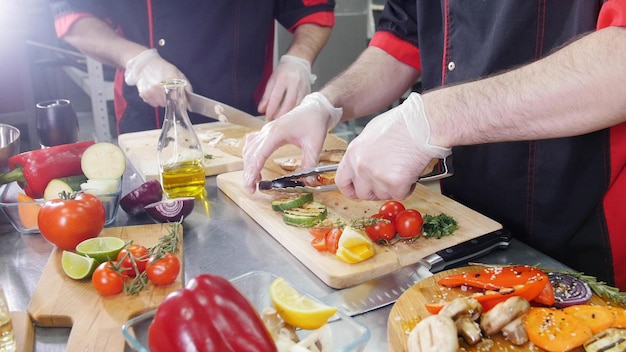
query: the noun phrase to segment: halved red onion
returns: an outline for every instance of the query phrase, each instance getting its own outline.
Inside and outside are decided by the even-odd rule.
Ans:
[[[554,306],[558,308],[564,308],[569,306],[587,303],[593,296],[593,292],[587,283],[581,279],[569,274],[556,272],[551,272],[547,274],[551,283],[553,284],[555,300]]]
[[[191,197],[182,197],[184,198],[179,198],[164,200],[145,206],[145,210],[151,218],[158,222],[170,222],[179,221],[191,213],[195,204],[195,198]]]

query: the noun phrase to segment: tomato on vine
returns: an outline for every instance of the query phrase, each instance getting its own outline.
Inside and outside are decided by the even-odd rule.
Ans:
[[[395,222],[396,217],[401,211],[405,210],[405,206],[401,202],[392,200],[386,202],[382,204],[379,210],[379,214],[384,218],[390,221]]]
[[[400,237],[405,238],[414,238],[420,236],[422,230],[423,218],[420,212],[416,210],[412,209],[405,209],[397,215],[395,223],[397,232]]]
[[[388,220],[384,216],[384,214],[379,213],[373,215],[369,218],[375,222],[373,224],[365,227],[365,231],[369,238],[374,242],[383,241],[383,240],[390,241],[395,237],[396,233],[396,227],[393,221]]]
[[[156,285],[167,285],[173,283],[177,278],[181,268],[180,261],[177,256],[171,253],[167,253],[162,257],[151,256],[145,270],[147,276],[150,281]]]
[[[147,263],[149,259],[149,253],[148,249],[144,246],[139,244],[131,244],[120,251],[117,257],[120,269],[122,270],[123,274],[130,277],[134,277],[144,271]]]
[[[114,267],[116,262],[103,262],[95,270],[92,276],[92,283],[94,287],[100,294],[105,296],[118,294],[122,292],[124,287],[124,278]]]

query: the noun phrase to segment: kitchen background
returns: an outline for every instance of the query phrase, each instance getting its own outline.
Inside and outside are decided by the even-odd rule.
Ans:
[[[71,101],[79,117],[81,139],[95,138],[99,140],[116,141],[116,134],[112,103],[112,85],[113,69],[102,65],[78,53],[72,48],[55,37],[53,22],[46,0],[0,0],[0,122],[15,125],[22,131],[22,151],[38,147],[35,135],[34,112],[36,102],[52,99],[65,98]],[[384,6],[384,0],[336,0],[336,25],[330,40],[313,67],[313,72],[319,77],[313,89],[317,89],[352,62],[365,47],[374,30],[376,18]],[[339,125],[335,132],[348,140],[352,139],[370,118],[366,117],[357,121]],[[284,51],[290,40],[290,34],[280,27],[276,36],[276,54]]]

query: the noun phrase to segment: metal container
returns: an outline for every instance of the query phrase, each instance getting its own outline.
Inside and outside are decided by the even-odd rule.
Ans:
[[[13,126],[5,124],[0,123],[0,173],[8,172],[8,159],[13,156],[18,154],[20,151],[20,130]]]

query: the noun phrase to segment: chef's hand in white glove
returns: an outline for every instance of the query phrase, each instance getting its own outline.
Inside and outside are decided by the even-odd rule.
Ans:
[[[185,90],[189,91],[193,91],[191,85],[183,73],[178,70],[178,68],[162,58],[158,53],[156,49],[149,49],[142,52],[128,61],[125,68],[125,83],[131,86],[136,85],[140,96],[144,101],[154,107],[165,107],[165,92],[161,82],[172,79],[182,79],[188,81]]]
[[[259,112],[265,115],[268,120],[273,120],[280,117],[292,109],[301,102],[304,97],[311,92],[311,85],[316,81],[316,76],[311,74],[311,67],[309,62],[296,56],[288,55],[283,55],[268,82],[258,108]]]
[[[335,182],[343,194],[348,197],[368,200],[389,199],[403,200],[410,195],[420,175],[433,158],[443,158],[451,153],[451,149],[430,145],[430,127],[424,109],[423,101],[418,93],[412,93],[403,104],[380,115],[370,121],[359,136],[350,143],[336,173]]]
[[[274,151],[285,144],[294,144],[302,149],[302,168],[313,167],[317,165],[320,153],[328,131],[334,128],[340,120],[342,115],[342,108],[336,108],[319,92],[308,94],[297,107],[278,119],[268,123],[259,131],[246,135],[246,143],[243,149],[244,177],[244,186],[249,193],[255,193],[257,182],[261,180],[261,171],[264,166],[265,162]]]

